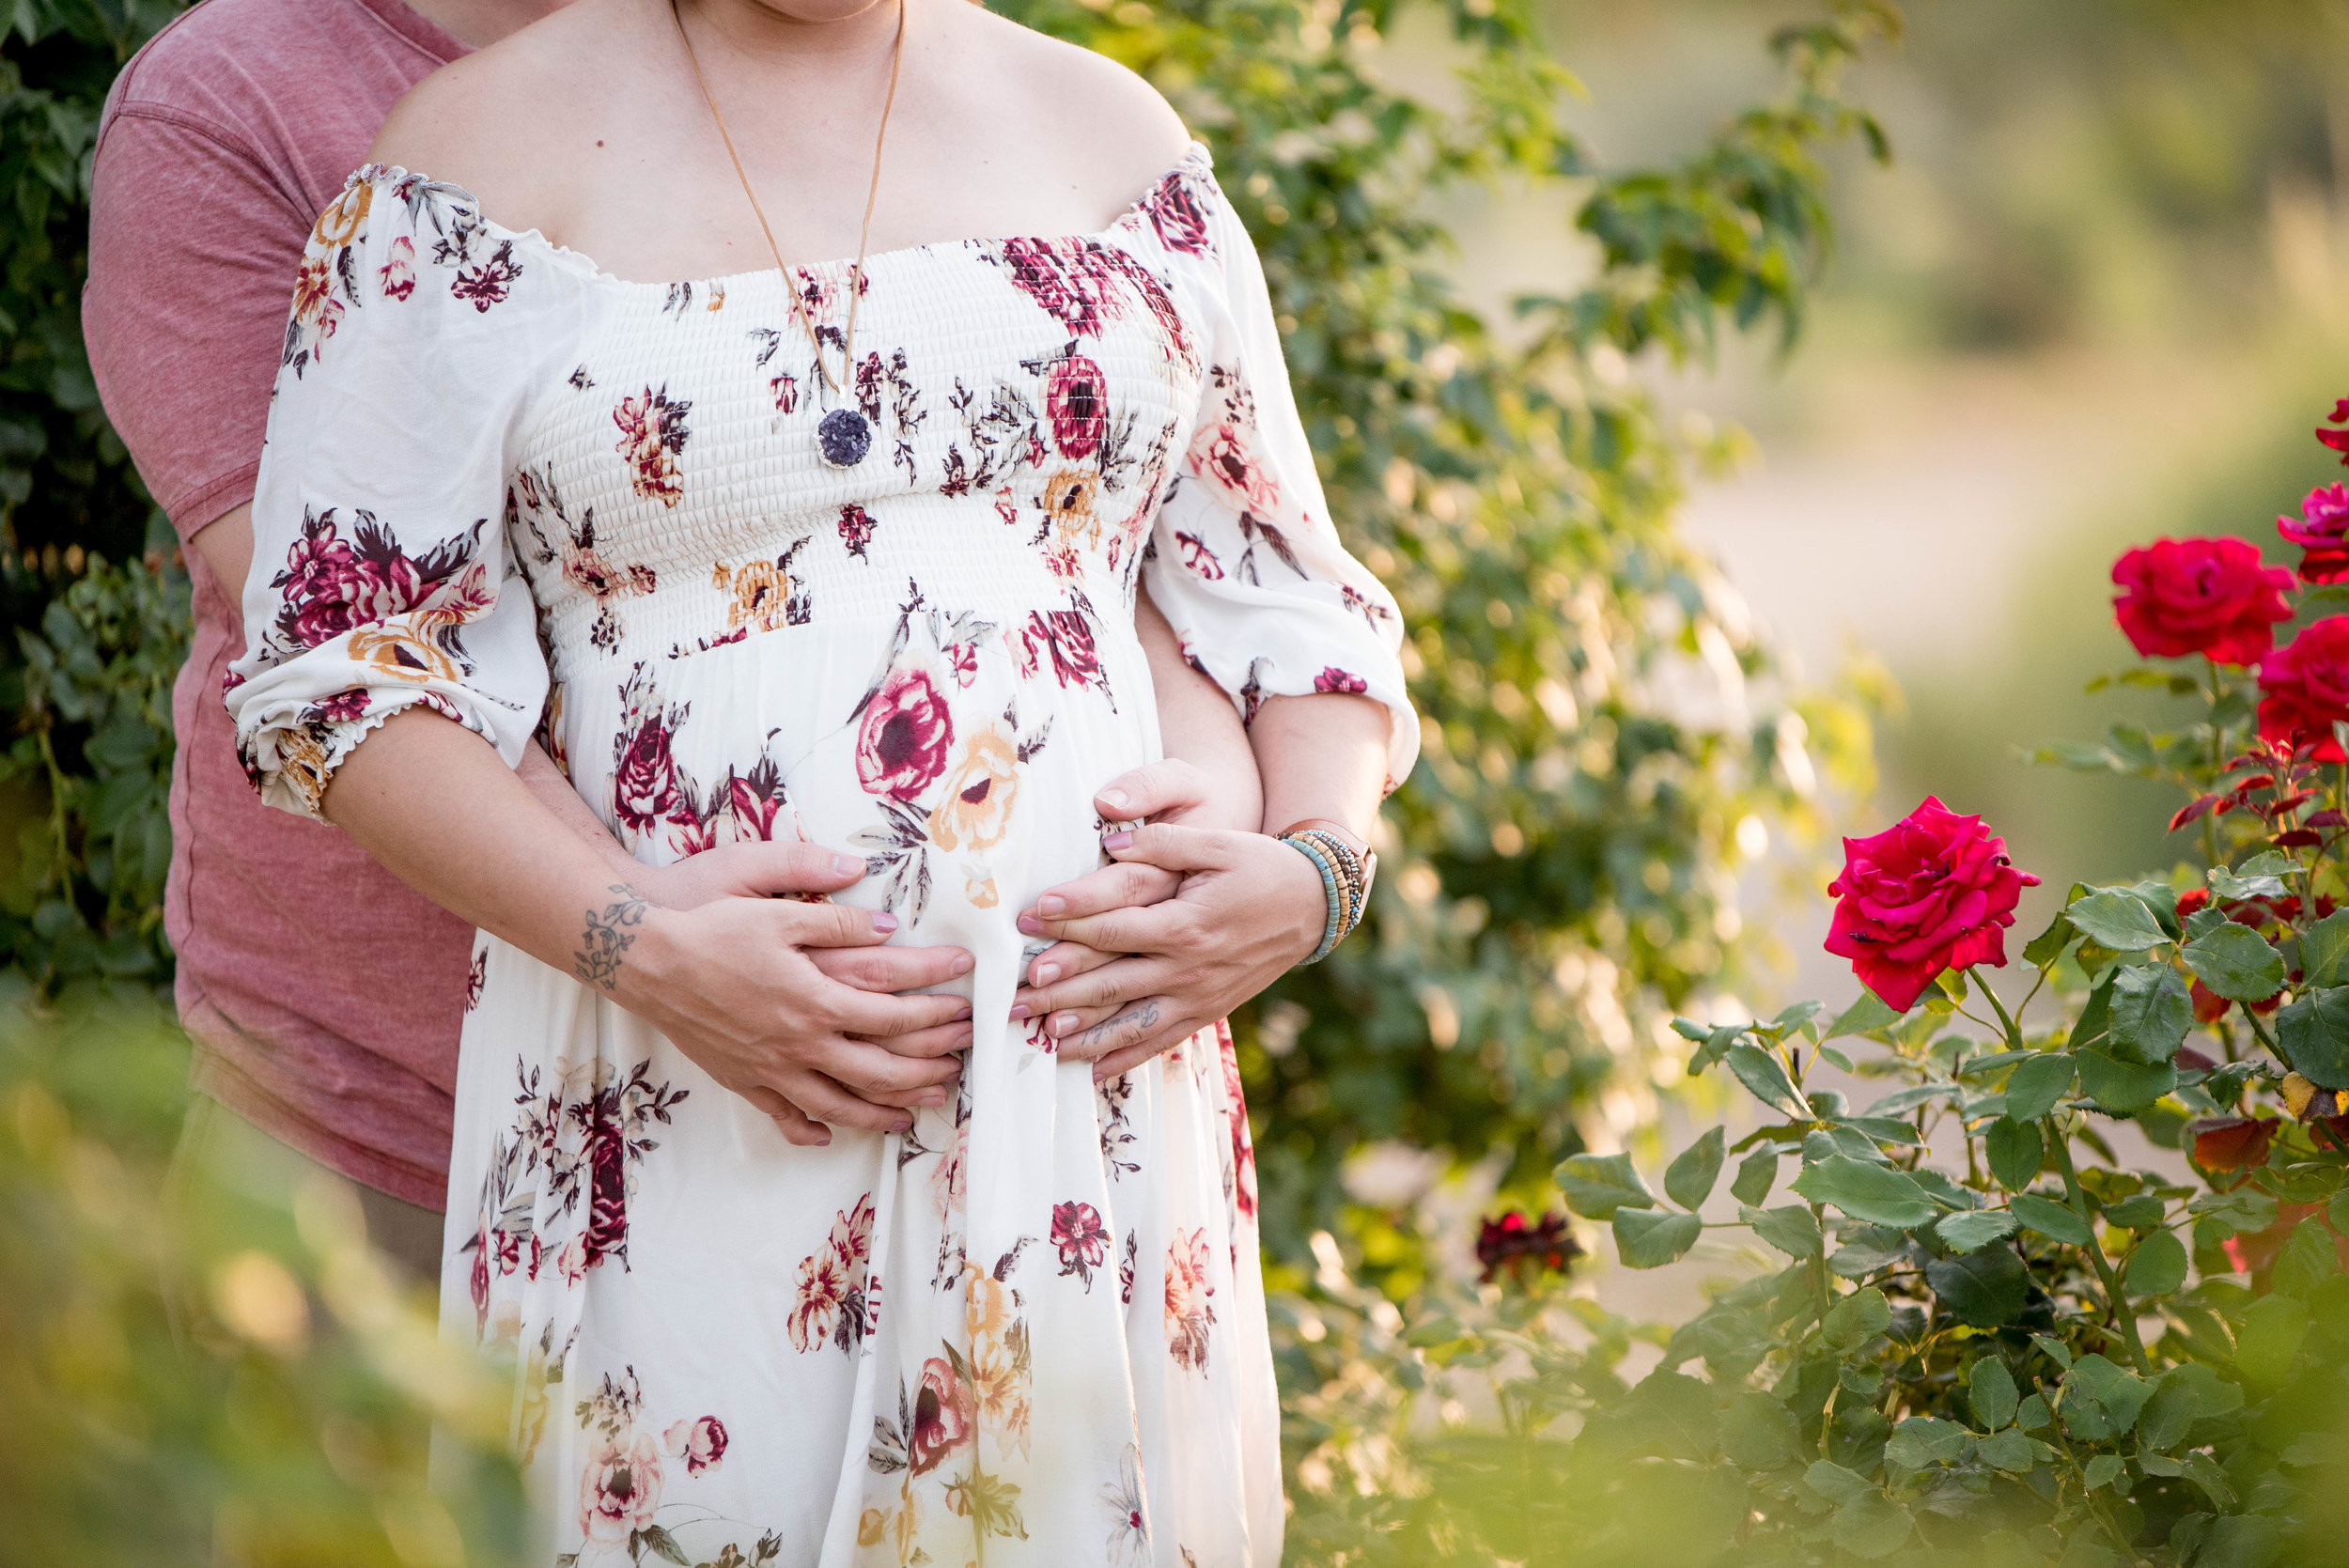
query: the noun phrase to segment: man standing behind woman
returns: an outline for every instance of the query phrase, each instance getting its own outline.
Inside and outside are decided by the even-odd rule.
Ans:
[[[287,328],[288,296],[315,218],[337,197],[396,101],[431,71],[559,8],[551,0],[208,0],[163,31],[120,74],[105,108],[96,154],[85,333],[106,411],[181,542],[194,590],[194,643],[174,693],[173,849],[164,922],[178,956],[177,1002],[194,1047],[194,1100],[180,1156],[190,1177],[230,1170],[281,1188],[331,1172],[356,1192],[373,1239],[416,1281],[438,1281],[459,1025],[470,986],[474,927],[406,887],[337,831],[263,807],[237,762],[232,723],[218,699],[226,667],[245,645],[240,601],[252,552],[251,502]],[[1205,766],[1162,765],[1126,781],[1128,815],[1255,828],[1258,809],[1253,764],[1227,704],[1205,680],[1173,684],[1178,662],[1159,621],[1152,649],[1169,752]],[[804,844],[742,844],[658,870],[630,859],[536,745],[520,769],[537,793],[646,895],[674,908],[723,895],[832,892],[864,871]],[[789,910],[820,970],[844,986],[887,994],[946,981],[965,957],[954,948],[881,948],[796,905]],[[735,953],[694,953],[663,985],[748,1017],[771,1012],[775,998]],[[898,1052],[952,1048],[963,1029],[920,1031],[918,1006],[894,1002]],[[1174,880],[1139,866],[1111,902],[1164,898]],[[1102,1025],[1116,1005],[1067,1016],[1105,1033],[1071,1055],[1097,1055],[1133,1034]],[[1052,955],[1069,977],[1098,967],[1101,956],[1073,944]],[[872,1045],[870,1064],[884,1073],[894,1053]]]

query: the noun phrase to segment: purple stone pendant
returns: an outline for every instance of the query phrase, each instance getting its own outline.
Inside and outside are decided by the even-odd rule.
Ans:
[[[817,431],[821,455],[827,463],[837,468],[852,468],[863,460],[870,449],[872,438],[871,424],[857,411],[840,407],[828,412],[819,423]]]

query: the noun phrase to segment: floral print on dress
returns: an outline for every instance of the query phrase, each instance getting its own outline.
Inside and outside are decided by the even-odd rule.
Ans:
[[[611,415],[621,435],[614,448],[628,466],[633,492],[640,498],[660,500],[664,506],[675,508],[683,492],[677,461],[691,436],[686,421],[692,404],[687,399],[671,397],[665,382],[660,388],[645,387],[640,393],[621,398]]]
[[[892,1137],[837,1128],[828,1147],[800,1148],[603,993],[486,936],[459,1067],[452,1219],[443,1276],[445,1329],[511,1361],[513,1439],[556,1550],[577,1568],[1185,1561],[1259,1568],[1278,1560],[1281,1505],[1255,1246],[1253,1157],[1228,1040],[1206,1036],[1098,1086],[1033,1021],[1002,1016],[1030,946],[1012,921],[1035,890],[1101,864],[1090,794],[1109,773],[1149,760],[1151,689],[1132,619],[1143,580],[1187,652],[1243,711],[1336,681],[1397,711],[1396,771],[1410,766],[1392,600],[1337,543],[1285,389],[1261,273],[1199,155],[1095,235],[948,243],[780,272],[641,287],[487,218],[461,190],[383,169],[349,185],[305,252],[257,499],[253,645],[227,683],[246,762],[272,803],[312,813],[335,766],[390,713],[421,703],[483,734],[511,764],[533,735],[632,856],[661,865],[725,843],[814,841],[865,864],[842,902],[897,915],[896,940],[974,952],[972,1064],[955,1099]],[[879,453],[853,471],[821,464],[815,423],[843,406],[874,422]],[[851,291],[865,286],[853,361],[844,344]],[[812,351],[795,306],[809,310],[837,386]],[[1190,1447],[1198,1430],[1241,1434],[1236,1446]],[[779,1496],[824,1500],[762,1520]]]

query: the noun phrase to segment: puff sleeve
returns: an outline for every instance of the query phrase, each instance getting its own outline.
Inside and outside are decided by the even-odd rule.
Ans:
[[[508,458],[568,344],[573,282],[487,225],[463,191],[373,164],[354,175],[314,227],[298,276],[254,500],[255,556],[242,598],[248,644],[225,682],[243,765],[267,804],[314,817],[332,772],[370,730],[404,708],[424,705],[490,739],[509,765],[517,763],[539,718],[549,683],[530,587],[506,545],[504,520]]]
[[[1250,721],[1265,698],[1331,691],[1366,694],[1389,707],[1392,720],[1388,768],[1391,785],[1407,777],[1417,755],[1419,730],[1397,657],[1403,628],[1392,596],[1342,544],[1330,519],[1287,375],[1268,292],[1253,243],[1209,176],[1201,173],[1162,193],[1152,221],[1195,287],[1203,324],[1201,400],[1189,443],[1152,527],[1152,558],[1143,571],[1149,593],[1181,639],[1187,657],[1231,695]]]

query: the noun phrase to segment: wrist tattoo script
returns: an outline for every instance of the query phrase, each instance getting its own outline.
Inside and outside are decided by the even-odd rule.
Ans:
[[[639,926],[649,905],[647,900],[626,884],[612,884],[608,890],[619,898],[599,912],[592,908],[586,911],[582,949],[574,955],[574,971],[583,982],[599,986],[607,991],[614,990],[624,955],[635,939],[635,928]]]

